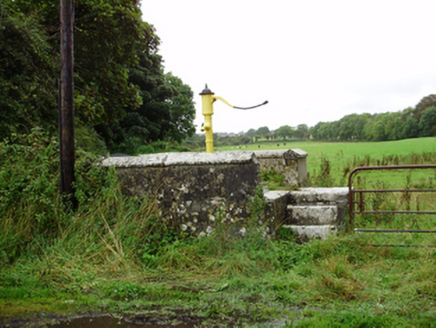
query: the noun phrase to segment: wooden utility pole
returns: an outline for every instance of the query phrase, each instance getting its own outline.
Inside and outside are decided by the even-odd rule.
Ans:
[[[77,207],[77,201],[75,195],[74,180],[75,182],[75,153],[74,130],[74,95],[73,64],[74,44],[73,39],[74,17],[74,4],[73,0],[60,0],[60,44],[61,70],[59,94],[59,128],[60,150],[60,167],[61,189],[62,196],[65,204],[73,209]]]

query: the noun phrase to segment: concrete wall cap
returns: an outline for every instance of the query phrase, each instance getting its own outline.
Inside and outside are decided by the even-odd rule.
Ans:
[[[318,226],[313,226],[309,225],[303,226],[291,225],[289,226],[285,226],[283,227],[290,228],[291,228],[294,232],[295,233],[300,236],[305,236],[309,238],[321,238],[325,240],[328,239],[329,235],[334,231],[335,231],[335,227],[333,226],[328,225]]]
[[[107,167],[162,167],[171,166],[194,165],[206,165],[229,164],[244,164],[253,162],[259,164],[253,152],[244,151],[232,152],[216,152],[211,154],[203,152],[168,153],[149,154],[129,157],[113,157],[107,158],[102,161],[101,165]]]
[[[307,157],[308,155],[308,153],[300,149],[290,149],[300,157]]]
[[[298,194],[298,193],[303,194],[303,193],[308,194],[312,194],[317,195],[315,194],[323,195],[321,194],[328,195],[333,195],[344,196],[348,195],[349,191],[348,187],[308,187],[304,188],[300,188],[299,190],[291,192]]]
[[[289,191],[281,190],[269,190],[265,192],[264,191],[264,196],[265,200],[271,202],[275,200],[280,198],[289,196],[290,194],[290,192]]]
[[[307,157],[308,153],[300,149],[279,149],[277,150],[258,150],[254,151],[255,155],[259,158],[270,158],[283,157],[287,154],[291,155],[290,156],[299,158],[302,157]]]

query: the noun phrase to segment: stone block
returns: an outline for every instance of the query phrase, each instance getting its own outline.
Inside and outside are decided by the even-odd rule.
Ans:
[[[339,226],[344,223],[347,209],[348,199],[348,188],[344,187],[337,187],[335,188],[302,188],[298,190],[290,192],[291,202],[292,205],[305,206],[332,206],[336,209],[328,210],[324,210],[325,212],[336,213],[336,218],[332,224]],[[324,222],[326,215],[322,214],[322,210],[315,210],[313,211],[320,211],[321,218],[320,216],[319,222]],[[308,223],[301,223],[304,224],[324,224],[322,223],[309,223],[311,222],[317,222],[311,220],[309,215]],[[290,213],[288,222],[291,223],[296,222]],[[298,213],[298,217],[303,216]]]
[[[329,235],[336,231],[336,227],[335,226],[327,225],[306,226],[292,225],[286,225],[282,227],[285,229],[292,229],[293,233],[300,237],[311,239],[314,238],[321,238],[325,240],[328,239]]]
[[[338,210],[337,206],[333,205],[287,205],[287,211],[289,216],[288,223],[298,225],[317,225],[336,224],[338,219]]]
[[[282,150],[264,150],[254,151],[255,154],[259,162],[261,170],[274,170],[284,175],[284,184],[291,186],[305,187],[307,184],[307,172],[306,161],[307,153],[299,149],[286,149]]]
[[[296,204],[314,204],[318,203],[329,204],[346,203],[348,200],[348,187],[337,187],[335,188],[300,188],[299,190],[293,191],[291,193],[292,202]]]
[[[274,234],[276,230],[280,228],[286,221],[288,216],[287,209],[290,199],[290,195],[289,191],[274,190],[272,191],[268,190],[264,192],[264,197],[265,201],[269,204],[265,212],[265,216],[268,218],[270,223],[269,226],[270,231]]]

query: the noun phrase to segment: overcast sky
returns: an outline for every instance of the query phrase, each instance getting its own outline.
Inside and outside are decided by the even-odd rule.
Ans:
[[[270,0],[142,0],[143,19],[153,25],[161,40],[160,53],[163,57],[166,72],[172,72],[192,88],[197,111],[195,123],[199,129],[204,119],[201,113],[201,93],[206,83],[216,96],[221,96],[234,106],[252,106],[268,100],[270,104],[248,111],[236,110],[218,101],[214,105],[213,132],[239,132],[266,126],[273,130],[283,125],[296,126],[303,123],[312,126],[321,121],[334,121],[353,113],[377,113],[399,111],[416,105],[423,97],[436,92],[436,26],[434,18],[436,7],[436,0]]]

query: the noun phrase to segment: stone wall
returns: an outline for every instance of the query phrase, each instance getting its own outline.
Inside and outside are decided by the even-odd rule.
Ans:
[[[255,154],[259,162],[261,170],[274,170],[284,175],[284,183],[290,186],[301,187],[307,186],[307,175],[306,158],[308,154],[304,151],[300,149],[287,149],[283,150],[266,150],[254,151]]]
[[[247,151],[204,153],[167,153],[143,155],[132,157],[110,157],[101,162],[103,166],[115,167],[122,186],[123,193],[130,196],[155,198],[159,204],[162,220],[195,236],[208,236],[220,221],[244,234],[253,222],[248,220],[250,213],[255,213],[255,226],[263,228],[266,234],[274,235],[275,231],[285,223],[293,223],[298,210],[295,206],[290,210],[293,199],[288,191],[264,191],[263,200],[259,200],[259,193],[262,198],[262,191],[258,192],[260,187],[260,170],[274,170],[283,174],[285,183],[291,186],[303,187],[307,184],[306,161],[307,153],[299,149],[283,150]]]
[[[173,225],[194,235],[201,236],[210,234],[217,219],[231,222],[243,229],[245,219],[249,216],[247,207],[260,183],[260,169],[258,161],[253,152],[218,152],[213,154],[201,153],[168,153],[144,155],[133,157],[115,157],[104,159],[102,166],[115,167],[122,184],[123,192],[128,195],[141,197],[146,196],[157,197],[161,210],[163,220],[173,222]]]

